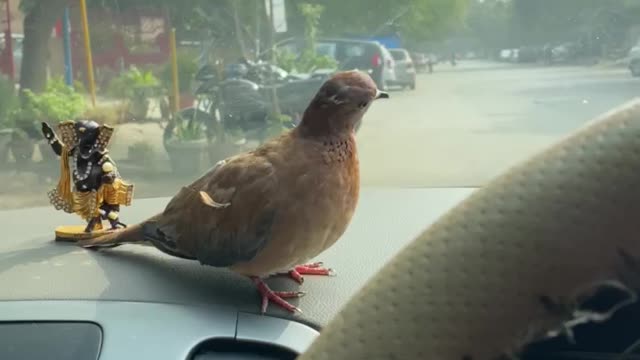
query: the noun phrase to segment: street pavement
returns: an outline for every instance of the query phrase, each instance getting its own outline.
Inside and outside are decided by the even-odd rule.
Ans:
[[[416,91],[404,90],[391,91],[391,99],[375,102],[364,119],[357,137],[361,162],[361,186],[404,187],[429,187],[480,186],[513,165],[574,131],[600,114],[631,99],[640,94],[640,79],[633,79],[625,68],[620,68],[520,65],[470,61],[461,61],[456,67],[446,64],[436,65],[434,74],[419,74]],[[0,191],[0,209],[47,204],[46,193],[57,177],[57,172],[46,178],[44,184],[40,176],[35,174],[0,174],[0,179],[5,185],[5,191]],[[126,124],[118,127],[111,148],[112,156],[119,162],[127,157],[128,146],[138,141],[146,141],[154,147],[160,168],[169,166],[161,141],[162,128],[156,123],[144,124]],[[135,179],[137,197],[172,196],[185,180],[150,176]],[[201,174],[192,174],[194,178]]]
[[[640,94],[640,80],[632,78],[625,68],[616,68],[522,65],[464,61],[455,68],[446,63],[438,65],[433,74],[419,74],[417,91],[394,91],[390,100],[376,102],[365,119],[358,136],[363,186],[422,187],[471,186],[482,185],[511,166],[567,135],[600,114],[631,99]]]

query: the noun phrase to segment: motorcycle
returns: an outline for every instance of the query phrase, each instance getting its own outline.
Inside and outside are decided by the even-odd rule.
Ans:
[[[189,131],[204,133],[208,141],[217,140],[226,141],[234,135],[241,134],[242,139],[236,141],[236,145],[242,145],[248,140],[255,140],[262,144],[267,138],[269,126],[269,118],[273,107],[272,96],[275,91],[281,114],[286,115],[290,120],[282,122],[285,127],[292,128],[298,124],[304,111],[317,91],[330,74],[320,73],[307,77],[294,76],[276,66],[262,61],[254,63],[247,61],[242,63],[228,65],[223,80],[219,77],[215,68],[207,64],[196,73],[195,80],[200,83],[195,92],[196,98],[194,106],[180,110],[165,129],[164,136],[165,145],[175,134],[176,127],[181,126]]]

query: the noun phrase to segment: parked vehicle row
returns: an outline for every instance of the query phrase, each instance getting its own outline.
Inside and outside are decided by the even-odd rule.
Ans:
[[[398,87],[416,89],[416,73],[422,71],[431,71],[436,62],[434,56],[420,53],[411,53],[405,49],[388,49],[378,41],[336,38],[320,38],[316,43],[316,52],[321,55],[325,55],[335,59],[338,64],[338,70],[358,69],[369,73],[380,89],[384,90],[390,87]],[[302,40],[290,39],[279,44],[279,48],[295,54],[301,54],[303,47]]]
[[[381,90],[393,87],[416,89],[416,74],[418,70],[431,70],[435,61],[432,56],[421,54],[412,54],[405,49],[388,49],[377,41],[345,39],[320,38],[316,44],[316,53],[328,56],[336,60],[338,67],[333,69],[316,69],[308,74],[291,74],[275,65],[264,61],[254,62],[244,59],[226,66],[223,74],[219,74],[213,66],[207,64],[199,70],[194,79],[200,84],[195,91],[196,99],[194,104],[179,111],[166,128],[164,135],[165,147],[171,147],[177,132],[194,131],[204,132],[206,139],[227,142],[241,133],[240,141],[252,140],[262,142],[267,138],[268,118],[272,111],[273,97],[275,93],[280,112],[291,119],[291,124],[284,124],[293,128],[298,124],[306,107],[322,84],[333,72],[355,69],[368,72]],[[278,45],[281,49],[285,49],[295,54],[301,54],[301,44],[293,40],[288,40]]]
[[[556,64],[569,63],[582,58],[587,59],[594,54],[587,49],[576,42],[564,42],[562,43],[550,43],[540,46],[524,46],[519,48],[501,49],[497,55],[498,61],[518,63],[528,63],[539,62],[547,65]],[[632,77],[640,77],[640,39],[627,53],[623,48],[614,49],[609,51],[607,58],[616,61],[625,61]]]

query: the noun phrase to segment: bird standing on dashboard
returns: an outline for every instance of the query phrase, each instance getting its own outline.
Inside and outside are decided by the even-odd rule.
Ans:
[[[264,282],[263,278],[286,271],[293,279],[302,284],[304,274],[329,275],[332,270],[323,268],[320,263],[305,264],[310,260],[334,244],[345,231],[355,210],[359,194],[359,168],[354,129],[375,99],[389,97],[386,93],[379,91],[369,75],[354,71],[338,73],[325,82],[307,108],[299,125],[250,152],[233,156],[220,162],[209,171],[190,185],[182,188],[170,201],[163,212],[139,224],[93,239],[82,241],[78,244],[85,247],[111,247],[126,243],[147,243],[170,255],[195,260],[206,265],[228,268],[253,280],[262,296],[262,313],[271,301],[290,311],[300,311],[284,299],[303,296],[302,292],[280,292],[271,290]]]

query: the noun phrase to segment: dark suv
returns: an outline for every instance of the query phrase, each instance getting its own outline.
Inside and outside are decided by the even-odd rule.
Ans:
[[[383,90],[396,81],[396,75],[394,70],[395,64],[393,58],[387,49],[380,42],[348,39],[320,38],[316,43],[316,52],[321,55],[326,55],[332,57],[338,62],[340,70],[347,70],[358,69],[369,73],[379,88]],[[285,49],[295,54],[300,54],[303,45],[301,41],[292,39],[278,44],[278,49]]]

